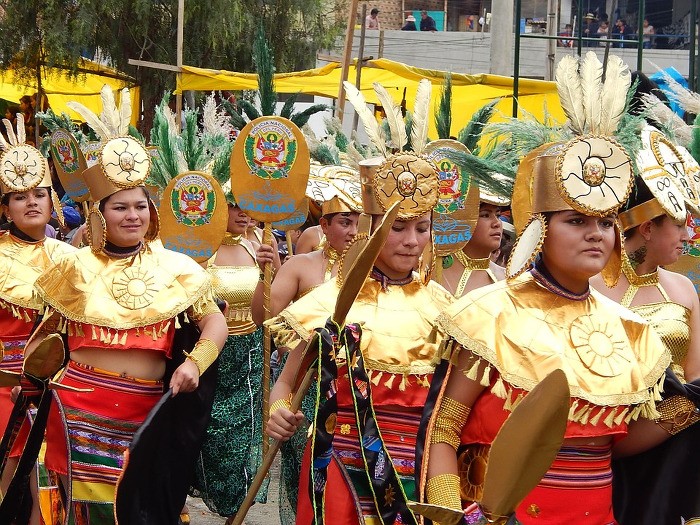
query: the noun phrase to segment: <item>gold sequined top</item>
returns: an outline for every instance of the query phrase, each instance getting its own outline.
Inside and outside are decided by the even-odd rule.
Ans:
[[[433,331],[433,319],[451,303],[453,298],[443,287],[432,281],[425,286],[416,277],[406,285],[390,285],[383,291],[380,283],[370,278],[364,284],[347,317],[346,323],[362,323],[361,349],[370,378],[380,373],[401,375],[402,376],[431,374],[438,360],[437,355],[438,342]],[[302,340],[307,340],[315,328],[324,326],[334,309],[339,288],[336,278],[315,288],[268,322],[272,336],[278,346],[293,348]],[[404,383],[396,380],[397,385]]]
[[[35,242],[28,242],[17,238],[6,231],[0,234],[0,306],[13,311],[19,315],[19,308],[38,310],[42,308],[43,302],[34,292],[34,284],[38,277],[57,260],[62,256],[77,251],[74,247],[66,243],[50,238]]]
[[[119,330],[150,326],[170,320],[186,310],[190,319],[196,321],[209,314],[219,311],[212,292],[211,278],[207,272],[192,259],[182,254],[164,249],[161,243],[149,243],[137,255],[125,258],[113,258],[101,253],[95,256],[88,247],[78,250],[71,255],[60,258],[55,265],[42,274],[36,281],[35,290],[49,308],[56,311],[69,322],[82,323]]]
[[[690,310],[683,305],[671,301],[668,295],[659,282],[658,271],[651,274],[639,276],[631,266],[627,257],[623,255],[623,262],[622,269],[630,285],[621,300],[621,304],[629,308],[649,322],[661,339],[672,358],[671,369],[681,381],[685,382],[683,365],[689,350],[691,333],[690,326]],[[630,306],[638,290],[647,286],[656,287],[666,301],[640,305]]]
[[[228,312],[226,317],[229,335],[244,335],[254,332],[257,327],[252,320],[252,313],[251,306],[254,292],[259,281],[260,268],[256,265],[242,266],[220,266],[213,263],[213,257],[208,264],[207,271],[211,274],[215,297],[227,301],[228,307]],[[255,259],[255,254],[246,243],[239,244]]]
[[[584,414],[600,413],[600,407],[611,408],[620,407],[619,412],[634,418],[654,413],[654,401],[670,360],[670,355],[656,334],[642,318],[594,290],[587,297],[576,300],[554,293],[540,284],[528,272],[518,277],[475,290],[458,300],[438,317],[437,324],[440,330],[449,337],[445,346],[445,357],[449,357],[455,342],[470,351],[487,365],[487,371],[496,368],[499,381],[491,387],[494,394],[504,397],[508,395],[508,385],[528,392],[552,370],[561,369],[566,373],[572,397],[578,400],[569,418],[575,421],[587,419]]]

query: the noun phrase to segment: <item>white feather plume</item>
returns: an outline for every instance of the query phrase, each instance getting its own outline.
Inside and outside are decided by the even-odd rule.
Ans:
[[[568,119],[571,129],[577,134],[583,134],[586,125],[581,82],[578,71],[579,64],[577,59],[570,55],[565,55],[558,64],[555,76],[556,84],[562,107]]]
[[[673,138],[677,141],[679,145],[689,148],[692,142],[692,127],[686,124],[682,119],[657,97],[652,94],[644,93],[641,96],[642,107],[648,112],[651,117],[669,130],[673,134]]]
[[[391,134],[391,142],[394,148],[402,151],[408,140],[402,113],[401,108],[393,99],[384,86],[377,82],[373,84],[374,89],[380,103],[384,109]]]
[[[1,119],[6,129],[8,140],[11,145],[14,146],[20,145],[17,140],[17,137],[11,123],[8,119]]]
[[[364,160],[364,156],[357,150],[353,143],[349,143],[347,147],[347,153],[348,157],[352,160],[351,166],[355,167],[359,166],[360,161]]]
[[[624,114],[627,100],[627,96],[631,83],[631,74],[629,68],[618,55],[610,55],[607,64],[605,81],[602,89],[601,106],[602,110],[601,119],[601,126],[599,133],[605,135],[613,135],[617,129],[618,125]]]
[[[119,135],[127,135],[129,130],[129,126],[131,122],[132,112],[131,96],[128,87],[121,90],[120,96],[119,119]]]
[[[112,135],[113,138],[119,135],[120,121],[119,113],[115,103],[114,94],[110,86],[105,84],[101,89],[102,111],[100,119]]]
[[[7,151],[10,147],[10,146],[5,140],[1,132],[0,134],[0,151]]]
[[[588,51],[581,63],[579,72],[582,91],[582,100],[585,113],[586,133],[598,133],[601,125],[601,115],[602,111],[601,104],[602,85],[603,65],[593,51]]]
[[[422,153],[428,141],[429,114],[432,85],[430,81],[426,79],[422,79],[418,85],[414,105],[414,110],[412,118],[411,137],[411,143],[413,151],[417,154]]]
[[[352,83],[346,81],[342,84],[344,85],[348,101],[352,104],[355,110],[363,124],[369,139],[382,156],[387,157],[387,152],[384,135],[379,124],[374,116],[367,106],[366,100],[362,94]]]
[[[113,136],[108,129],[94,112],[80,103],[74,101],[70,101],[65,104],[71,109],[80,115],[96,134],[101,141],[105,142],[111,138],[113,138]]]
[[[652,62],[652,64],[661,74],[670,92],[670,97],[682,107],[686,111],[695,115],[700,115],[700,94],[694,92],[686,88],[679,83],[667,72]]]
[[[25,127],[24,118],[22,114],[18,114],[16,120],[16,131],[17,129],[16,135],[18,144],[26,144],[26,132]]]
[[[321,143],[312,128],[307,123],[302,127],[302,131],[306,140],[308,146],[310,150],[314,150],[319,147]]]

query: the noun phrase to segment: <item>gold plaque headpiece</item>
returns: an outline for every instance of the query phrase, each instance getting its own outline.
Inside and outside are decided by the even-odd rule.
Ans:
[[[98,254],[104,246],[105,238],[104,218],[99,210],[99,202],[119,191],[139,187],[145,187],[144,183],[150,171],[151,165],[151,157],[145,146],[128,134],[132,113],[130,91],[126,88],[121,91],[119,108],[117,107],[112,90],[107,84],[101,89],[102,113],[100,117],[83,105],[74,101],[67,102],[67,106],[81,115],[101,141],[97,157],[99,162],[85,170],[82,174],[89,191],[93,205],[88,216],[88,227],[91,249]],[[151,213],[151,225],[145,239],[151,241],[157,237],[159,229],[159,217],[154,203],[149,198],[149,206]]]
[[[522,159],[517,172],[513,203],[513,214],[517,229],[521,234],[513,249],[507,268],[507,278],[516,277],[528,269],[540,251],[546,235],[545,213],[572,209],[588,215],[603,217],[615,212],[627,199],[633,186],[633,173],[632,160],[624,148],[612,138],[624,113],[627,92],[631,81],[629,69],[618,56],[610,56],[605,82],[601,81],[603,71],[602,64],[593,52],[589,52],[581,62],[573,56],[567,56],[559,63],[556,74],[557,88],[563,108],[568,118],[568,127],[578,136],[566,142],[546,145],[536,149]],[[616,281],[619,274],[620,253],[622,244],[619,238],[614,253],[602,274],[609,285]]]
[[[360,179],[358,171],[346,166],[326,166],[312,165],[307,185],[306,196],[310,199],[321,204],[321,215],[352,212],[358,213],[362,212],[362,204],[360,196]]]
[[[641,135],[643,147],[638,155],[637,162],[639,169],[639,178],[636,184],[643,184],[648,188],[654,198],[650,201],[640,203],[620,214],[620,221],[625,231],[644,222],[665,214],[678,224],[685,222],[687,214],[686,204],[697,208],[698,198],[695,182],[686,171],[685,161],[681,153],[672,142],[667,139],[661,132],[650,126],[646,126],[642,131]]]

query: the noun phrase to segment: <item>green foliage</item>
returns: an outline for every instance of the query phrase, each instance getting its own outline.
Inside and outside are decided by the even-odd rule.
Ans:
[[[457,140],[465,145],[471,151],[478,155],[478,143],[485,126],[492,116],[495,110],[495,106],[500,100],[496,99],[483,106],[472,115],[472,117],[465,127],[459,132]]]
[[[512,165],[495,158],[477,156],[473,154],[455,150],[450,150],[445,153],[460,169],[470,174],[471,183],[476,183],[482,188],[493,194],[509,198],[512,193],[517,166]]]
[[[197,122],[198,118],[198,114],[196,110],[188,109],[184,113],[184,126],[180,137],[181,143],[181,148],[188,170],[200,170],[204,168],[206,163],[204,156],[204,147],[198,133],[198,127]]]
[[[230,121],[232,126],[236,129],[240,130],[246,125],[246,121],[243,117],[233,105],[232,103],[227,100],[223,100],[222,105],[224,109],[230,117]]]
[[[295,113],[291,116],[290,120],[300,128],[304,126],[312,115],[330,109],[328,105],[322,104],[315,104],[300,112]]]
[[[451,121],[451,110],[452,88],[451,75],[449,72],[445,78],[445,82],[442,87],[441,96],[436,114],[435,115],[435,123],[439,139],[450,139]]]
[[[274,84],[274,75],[275,71],[272,53],[265,36],[264,28],[260,26],[256,34],[253,52],[253,56],[256,70],[258,77],[258,92],[261,114],[265,116],[271,116],[275,114],[276,105],[278,98]]]
[[[697,115],[694,121],[694,125],[692,129],[692,141],[690,151],[695,160],[700,163],[700,115]]]
[[[334,137],[335,141],[335,145],[340,152],[347,152],[349,141],[348,137],[344,133],[340,132],[341,133],[335,133]]]
[[[310,152],[311,157],[318,162],[323,165],[340,165],[340,159],[337,151],[336,151],[327,144],[323,143],[319,143],[319,145]]]
[[[250,102],[244,99],[240,99],[238,102],[239,107],[241,108],[249,120],[253,120],[262,116],[259,110]]]
[[[289,96],[285,102],[278,116],[289,119],[292,115],[294,107],[300,93],[296,93]]]

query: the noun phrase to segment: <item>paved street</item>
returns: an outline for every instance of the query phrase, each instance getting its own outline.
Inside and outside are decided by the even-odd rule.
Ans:
[[[268,501],[265,505],[257,503],[250,509],[244,522],[245,525],[280,525],[278,507],[279,471],[279,459],[277,459],[273,465],[271,471],[271,479],[268,496]],[[226,519],[211,512],[207,508],[204,504],[201,499],[189,497],[187,503],[190,509],[191,525],[223,525]]]

